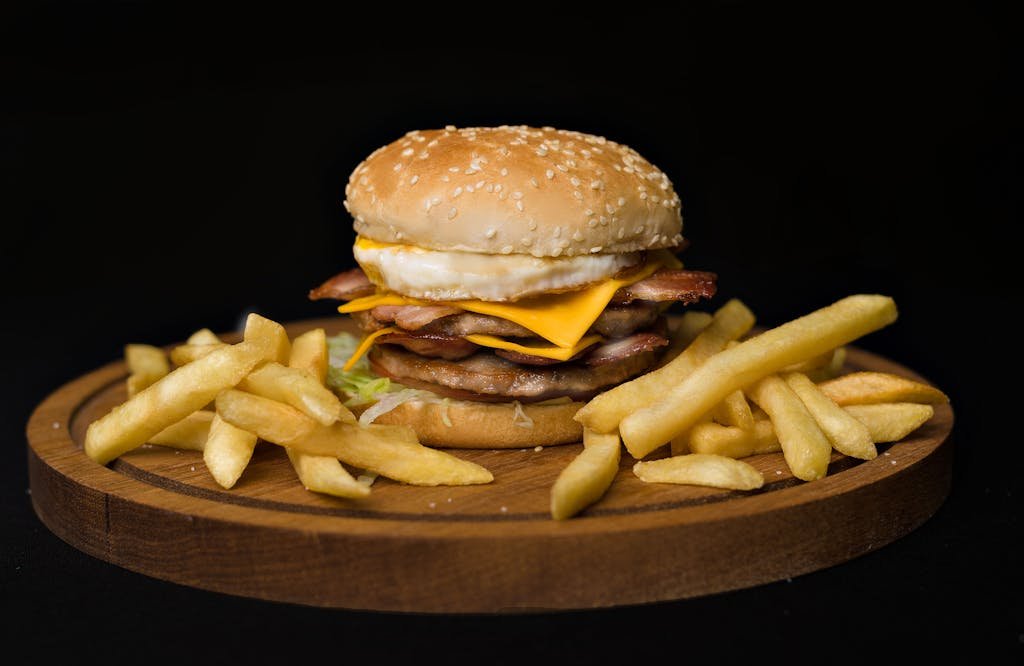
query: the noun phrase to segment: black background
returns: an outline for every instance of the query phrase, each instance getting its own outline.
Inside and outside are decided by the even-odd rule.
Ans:
[[[521,8],[495,18],[476,13],[459,29],[448,6],[417,17],[394,8],[377,20],[161,12],[133,3],[39,4],[4,14],[0,104],[2,299],[3,513],[0,588],[6,652],[210,662],[233,658],[289,658],[317,651],[332,659],[440,657],[494,663],[617,656],[636,660],[717,657],[725,662],[761,655],[857,661],[902,647],[949,656],[960,649],[1019,659],[1024,645],[1019,524],[1021,457],[1014,380],[1019,353],[1016,332],[1019,247],[1009,236],[1020,222],[1021,83],[1007,14],[982,4],[934,5],[900,14],[891,7],[800,11],[723,1],[671,16],[652,8],[635,17],[576,8],[570,16]],[[429,617],[328,611],[228,597],[147,579],[83,555],[49,533],[32,512],[25,470],[24,425],[33,406],[62,383],[119,356],[125,342],[171,343],[202,327],[229,331],[251,309],[281,321],[331,314],[332,306],[305,301],[308,288],[350,264],[351,225],[339,202],[344,181],[361,158],[406,130],[446,125],[546,124],[600,134],[631,145],[671,176],[683,201],[688,266],[719,272],[719,303],[736,295],[753,308],[763,325],[776,324],[854,292],[886,292],[902,309],[899,322],[859,343],[922,372],[950,394],[957,416],[954,488],[934,520],[889,547],[841,566],[785,582],[699,600],[617,610],[513,617]]]

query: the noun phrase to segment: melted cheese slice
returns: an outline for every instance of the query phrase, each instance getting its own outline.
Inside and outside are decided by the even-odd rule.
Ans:
[[[471,300],[449,301],[444,303],[472,312],[499,317],[518,324],[559,347],[571,349],[577,345],[611,300],[616,291],[648,277],[667,264],[661,253],[653,253],[645,266],[638,271],[622,278],[611,278],[580,290],[556,294],[547,294],[526,298],[513,303],[508,303]],[[340,314],[368,310],[379,305],[427,305],[431,302],[410,298],[391,292],[379,292],[373,295],[353,300],[339,307]]]
[[[398,327],[388,327],[374,332],[364,337],[358,346],[343,366],[342,370],[346,372],[350,370],[354,365],[369,349],[377,338],[389,333],[399,332]]]
[[[488,347],[508,350],[530,355],[561,361],[566,361],[585,349],[602,340],[601,335],[590,335],[583,338],[572,347],[562,347],[550,345],[525,345],[514,343],[498,337],[480,334],[469,334],[465,339],[476,344]]]

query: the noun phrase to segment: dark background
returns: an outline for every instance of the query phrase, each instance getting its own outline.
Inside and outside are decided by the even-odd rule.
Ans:
[[[1022,657],[1024,638],[1019,531],[1021,439],[1016,412],[1018,245],[1009,239],[1020,218],[1021,85],[1008,14],[984,4],[933,5],[901,15],[891,7],[808,12],[722,1],[672,18],[653,8],[639,16],[519,10],[500,19],[475,16],[468,31],[451,25],[454,7],[368,20],[157,12],[135,3],[40,4],[3,12],[0,78],[0,250],[3,269],[2,398],[4,437],[0,579],[6,650],[61,656],[151,654],[169,661],[292,656],[319,650],[333,659],[439,657],[500,663],[539,659],[742,657],[764,655],[858,661],[902,647],[942,655],[980,649],[997,662]],[[35,518],[27,491],[24,425],[33,407],[60,384],[119,356],[125,342],[172,343],[201,327],[230,331],[250,309],[281,321],[331,314],[332,306],[305,301],[307,289],[351,263],[351,225],[338,200],[349,172],[366,154],[410,129],[448,125],[546,124],[596,133],[631,145],[671,176],[682,199],[688,266],[719,272],[719,303],[736,295],[753,308],[762,324],[774,325],[855,292],[889,293],[902,310],[899,322],[859,343],[922,372],[950,394],[957,415],[954,484],[950,498],[930,522],[893,545],[844,565],[785,582],[699,600],[605,611],[512,617],[419,617],[320,610],[227,597],[152,580],[87,557],[57,539]]]

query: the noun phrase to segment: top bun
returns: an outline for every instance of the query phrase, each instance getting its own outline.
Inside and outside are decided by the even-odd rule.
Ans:
[[[451,126],[439,130],[413,131],[398,140],[375,151],[354,170],[347,185],[345,206],[355,218],[354,229],[361,235],[377,241],[407,243],[434,250],[558,257],[597,253],[621,253],[678,246],[682,242],[680,201],[667,176],[629,147],[597,136],[552,128],[510,127],[456,129]]]

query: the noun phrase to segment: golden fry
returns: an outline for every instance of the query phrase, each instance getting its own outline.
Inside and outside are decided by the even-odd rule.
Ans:
[[[171,351],[171,361],[177,366],[184,366],[217,350],[229,346],[225,343],[215,343],[211,344],[187,344],[174,347]]]
[[[258,439],[254,434],[236,427],[226,421],[218,414],[213,417],[203,455],[206,466],[216,482],[225,489],[230,489],[235,485],[250,461]]]
[[[169,426],[149,439],[147,443],[188,450],[203,451],[208,440],[214,413],[207,411],[195,411],[180,421]]]
[[[288,362],[289,367],[296,368],[309,372],[323,385],[326,381],[329,364],[329,356],[326,343],[326,336],[324,328],[317,328],[302,334],[292,340],[290,355]]]
[[[634,474],[643,481],[649,483],[667,483],[706,486],[737,490],[752,490],[762,487],[764,482],[762,474],[747,463],[724,456],[703,454],[688,454],[651,461],[638,461],[633,468]]]
[[[883,403],[866,405],[850,405],[843,408],[867,427],[874,442],[879,443],[899,441],[921,426],[934,415],[934,408],[927,404],[905,403]]]
[[[679,383],[658,381],[651,391],[647,402],[632,405],[630,412],[618,425],[625,447],[635,458],[641,458],[679,434],[691,428],[729,394],[738,389],[742,389],[777,371],[845,344],[894,321],[897,315],[893,299],[883,296],[859,295],[849,297],[742,342],[733,348],[715,354]],[[628,387],[655,374],[651,373],[599,396],[591,404],[602,397]]]
[[[821,392],[818,388],[806,375],[799,373],[786,373],[783,378],[792,390],[796,393],[815,419],[819,426],[836,450],[845,455],[865,460],[875,459],[877,451],[868,428]]]
[[[805,481],[819,479],[826,475],[832,449],[831,444],[806,406],[788,384],[776,375],[769,375],[758,382],[750,390],[750,397],[768,414],[780,443],[786,462],[794,476]]]
[[[239,389],[290,405],[326,426],[340,419],[350,423],[356,423],[356,418],[341,402],[337,396],[317,379],[302,370],[287,367],[275,362],[268,362],[252,372],[238,385]]]
[[[710,313],[688,310],[683,313],[669,333],[670,342],[658,362],[657,367],[661,367],[668,364],[687,348],[706,327],[711,323],[713,317]]]
[[[573,417],[585,427],[598,432],[614,432],[622,420],[640,411],[645,407],[661,399],[669,388],[681,382],[710,357],[721,351],[729,341],[740,337],[752,327],[755,321],[753,313],[741,302],[734,299],[722,306],[715,314],[712,321],[694,340],[690,345],[671,362],[663,367],[597,395]],[[658,445],[666,443],[671,439],[671,435],[661,440]],[[724,395],[714,401],[719,402]]]
[[[756,454],[776,452],[782,450],[771,421],[766,419],[755,419],[753,429],[744,429],[712,423],[697,424],[689,433],[688,449],[694,453],[712,454],[735,458],[741,458]]]
[[[217,397],[217,409],[224,419],[240,428],[253,432],[262,439],[312,456],[330,456],[352,466],[373,471],[392,479],[415,485],[466,485],[492,482],[494,476],[483,467],[438,450],[425,447],[418,443],[414,431],[406,426],[371,425],[363,426],[337,422],[329,426],[323,426],[293,407],[244,392],[233,390],[224,392]]]
[[[313,456],[300,453],[291,448],[285,447],[289,459],[299,479],[307,490],[339,497],[356,499],[368,496],[371,491],[369,486],[356,480],[341,464],[336,458],[325,456]]]
[[[263,350],[264,356],[263,360],[274,361],[285,365],[288,361],[291,344],[283,325],[254,313],[250,313],[247,318],[243,336],[245,341],[255,344]]]
[[[557,520],[568,519],[600,499],[608,489],[618,472],[621,449],[620,439],[616,433],[599,434],[584,429],[583,449],[561,472],[552,487],[550,509],[552,517]]]
[[[201,409],[223,391],[238,384],[260,360],[261,350],[247,343],[242,343],[220,349],[199,360],[176,369],[91,424],[87,430],[84,447],[87,455],[95,461],[104,464],[148,441],[166,428]]]
[[[940,404],[949,402],[948,397],[937,388],[890,373],[874,372],[854,372],[819,384],[819,389],[837,404],[843,406],[852,405],[907,402],[912,403]]]
[[[203,328],[195,332],[186,340],[186,344],[193,345],[206,345],[219,344],[223,342],[217,335],[207,328]]]
[[[165,352],[161,349],[152,345],[136,344],[130,344],[125,346],[125,359],[130,374],[127,380],[127,391],[129,396],[133,396],[169,373],[170,367]]]

